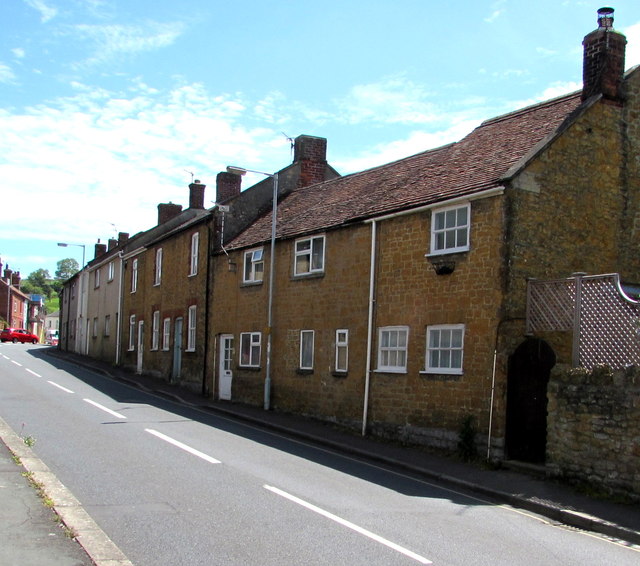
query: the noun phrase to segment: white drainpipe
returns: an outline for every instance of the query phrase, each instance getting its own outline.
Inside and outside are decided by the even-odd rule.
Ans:
[[[368,314],[367,348],[365,385],[362,425],[362,436],[366,436],[366,428],[368,416],[368,405],[371,369],[373,320],[375,299],[375,282],[376,256],[375,256],[377,232],[377,225],[375,220],[370,222],[372,227],[371,238],[370,267],[369,301]]]

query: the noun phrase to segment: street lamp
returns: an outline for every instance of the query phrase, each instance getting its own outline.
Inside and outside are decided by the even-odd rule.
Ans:
[[[83,269],[85,264],[85,244],[65,243],[61,242],[56,244],[60,247],[76,246],[81,247],[82,247],[82,262],[81,269]]]
[[[275,255],[276,225],[277,219],[278,181],[278,172],[274,174],[232,166],[228,166],[226,172],[242,176],[249,172],[266,176],[273,179],[272,214],[271,232],[270,255],[269,284],[268,293],[267,338],[266,368],[264,388],[264,410],[270,410],[271,385],[272,340],[273,320],[272,312],[273,308],[274,275]]]

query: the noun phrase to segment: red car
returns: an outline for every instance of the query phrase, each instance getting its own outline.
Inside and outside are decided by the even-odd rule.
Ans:
[[[19,342],[24,343],[31,343],[35,344],[39,342],[38,337],[34,334],[30,333],[23,329],[9,328],[4,328],[0,333],[0,341],[5,342],[10,341],[15,343]]]

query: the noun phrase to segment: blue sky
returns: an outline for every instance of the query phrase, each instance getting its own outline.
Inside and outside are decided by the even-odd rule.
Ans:
[[[170,0],[1,0],[0,7],[0,171],[3,217],[0,223],[0,258],[24,276],[41,267],[54,273],[59,258],[82,258],[81,247],[58,248],[57,242],[84,244],[88,261],[99,238],[103,243],[119,231],[134,233],[154,226],[160,201],[187,205],[191,173],[207,185],[206,204],[215,200],[215,175],[229,164],[271,172],[286,166],[292,159],[288,138],[306,134],[328,138],[328,161],[345,175],[460,139],[483,120],[581,87],[583,37],[597,27],[597,10],[603,2],[548,0],[473,0],[442,2],[427,0],[325,0],[321,3],[286,0]],[[627,35],[627,68],[640,63],[640,2],[636,0],[615,1],[615,28]],[[246,187],[259,179],[247,177]]]

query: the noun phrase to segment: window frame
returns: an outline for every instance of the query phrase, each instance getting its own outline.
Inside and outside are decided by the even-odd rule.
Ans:
[[[299,347],[299,369],[304,370],[313,370],[314,366],[315,330],[300,330]],[[305,350],[305,346],[308,348],[310,344],[310,352]],[[310,355],[310,360],[308,359]]]
[[[132,261],[131,284],[131,293],[135,293],[137,291],[138,277],[138,271],[139,265],[138,258],[134,258]]]
[[[110,337],[111,316],[111,315],[107,314],[106,316],[105,314],[104,327],[104,337]]]
[[[198,271],[199,238],[200,236],[199,232],[194,232],[191,237],[190,260],[189,278],[190,277],[197,275]]]
[[[108,270],[107,278],[107,282],[110,282],[114,280],[115,276],[115,261],[110,261],[108,264],[107,272]]]
[[[100,287],[100,268],[99,268],[94,271],[94,288],[96,289]]]
[[[163,251],[163,248],[157,248],[155,253],[154,276],[154,286],[158,286],[161,285],[162,275]]]
[[[346,373],[348,371],[349,359],[349,329],[337,329],[335,336],[335,362],[334,371],[342,373]],[[340,352],[344,350],[344,368],[340,364]],[[344,339],[340,337],[341,333],[344,333]]]
[[[427,326],[426,331],[425,358],[425,368],[424,373],[446,375],[463,375],[464,371],[464,339],[466,331],[466,324],[444,324],[442,325],[431,325]],[[461,331],[460,346],[439,347],[435,349],[432,345],[432,333],[446,331],[453,333],[455,331]],[[450,361],[452,359],[451,352],[460,352],[460,365],[454,367],[449,364],[449,367],[435,366],[431,365],[432,358],[431,353],[437,350],[439,352],[448,352]],[[453,335],[450,335],[449,344],[453,344]],[[442,339],[440,335],[439,342]]]
[[[431,221],[430,253],[427,255],[440,255],[464,252],[468,251],[470,247],[471,217],[471,208],[470,201],[453,205],[432,209]],[[448,227],[446,225],[446,218],[447,212],[456,211],[456,225]],[[466,212],[466,224],[457,224],[457,211],[464,209]],[[460,246],[457,241],[457,232],[462,229],[466,230],[466,242]],[[453,246],[447,247],[446,243],[447,237],[447,233],[454,233],[455,242]],[[445,226],[441,228],[437,228],[437,216],[443,214]],[[444,235],[444,247],[438,247],[438,239],[441,234]]]
[[[156,352],[159,348],[159,343],[160,335],[159,337],[160,327],[160,313],[159,309],[152,312],[152,335],[151,350]]]
[[[197,305],[192,305],[188,307],[187,328],[187,343],[186,352],[193,352],[196,350],[197,334]]]
[[[128,351],[135,351],[136,339],[136,315],[130,315],[129,320],[129,334]]]
[[[386,326],[378,328],[377,359],[377,372],[392,373],[407,373],[408,359],[409,333],[409,326]],[[389,344],[384,346],[385,342],[383,335],[386,333],[398,333],[398,337],[402,332],[404,335],[404,346],[395,345],[391,345],[391,340],[388,340]],[[391,365],[383,363],[384,355],[394,353],[404,353],[404,363]]]
[[[319,235],[296,239],[294,245],[294,261],[293,272],[295,277],[302,277],[324,273],[325,269],[326,243],[326,238],[324,234],[323,235]],[[322,242],[322,251],[320,259],[321,267],[313,267],[314,263],[314,257],[316,254],[314,247],[316,242]],[[305,256],[309,256],[308,263],[308,271],[298,271],[298,260]],[[309,242],[309,248],[305,249],[299,250],[299,246],[305,242]]]
[[[243,283],[248,284],[255,284],[263,282],[264,274],[264,247],[257,248],[253,248],[244,252],[243,257]],[[262,265],[262,269],[260,279],[256,277],[257,272],[256,268],[258,265]],[[250,263],[248,264],[248,256],[251,255]],[[256,259],[256,254],[260,255],[259,259]]]
[[[92,321],[92,338],[97,338],[98,335],[99,319],[98,317],[94,317]]]
[[[170,348],[171,321],[170,318],[163,318],[162,342],[162,350],[167,352]]]
[[[261,359],[262,333],[260,332],[245,332],[240,334],[239,363],[238,362],[239,367],[250,368],[259,368]],[[249,355],[248,363],[243,363],[243,352],[246,338],[248,339]],[[254,348],[257,348],[257,355],[254,360]]]

